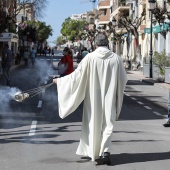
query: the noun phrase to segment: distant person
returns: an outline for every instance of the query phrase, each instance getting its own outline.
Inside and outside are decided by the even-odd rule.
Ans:
[[[25,49],[23,59],[24,57],[25,66],[28,66],[28,62],[29,56],[28,49]]]
[[[51,56],[51,50],[50,46],[48,50],[49,52],[49,56]]]
[[[52,56],[54,56],[54,48],[52,48]]]
[[[16,54],[15,64],[20,64],[21,60],[21,55],[19,49]]]
[[[73,58],[74,60],[74,56],[75,52],[73,45],[71,48]]]
[[[82,51],[82,59],[89,53],[86,47],[84,47],[84,49]]]
[[[4,50],[2,52],[2,63],[1,61],[3,72],[3,77],[4,77],[6,81],[6,85],[9,86],[11,86],[10,74],[10,70],[12,63],[14,59],[14,55],[12,51],[9,49],[9,45],[7,44],[5,44]]]
[[[44,50],[44,54],[45,58],[47,54],[48,49],[47,51],[47,47],[45,47]]]
[[[70,74],[64,77],[53,79],[53,82],[56,83],[57,90],[59,111],[59,115],[62,119],[73,113],[82,102],[83,100],[83,114],[81,138],[79,144],[76,154],[91,158],[92,161],[96,161],[98,166],[104,164],[111,165],[110,155],[110,151],[112,146],[111,137],[113,134],[113,129],[116,121],[120,115],[127,78],[126,72],[121,58],[107,48],[109,41],[107,36],[103,33],[99,33],[95,38],[95,43],[97,48],[94,52],[87,54],[87,55],[78,66],[76,70]]]
[[[36,51],[33,46],[32,49],[30,53],[31,60],[32,62],[32,67],[35,63]]]
[[[60,72],[59,70],[60,77],[64,77],[64,76],[68,75],[74,71],[73,62],[72,51],[67,47],[65,47],[63,51],[63,56],[60,61],[58,66],[59,66],[60,69],[60,65],[63,64],[65,65],[65,71],[63,67],[63,70]]]

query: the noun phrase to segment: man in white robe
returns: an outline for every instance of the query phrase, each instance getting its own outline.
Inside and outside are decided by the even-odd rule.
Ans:
[[[83,112],[82,128],[82,132],[80,142],[76,154],[90,157],[93,162],[97,159],[102,161],[100,164],[110,164],[110,160],[109,155],[110,155],[111,137],[113,130],[114,121],[118,119],[121,110],[123,99],[124,90],[126,85],[127,80],[127,76],[121,58],[107,48],[109,42],[107,37],[104,33],[100,33],[95,37],[97,48],[94,52],[87,54],[85,58],[81,62],[73,73],[61,78],[54,79],[53,82],[57,84],[58,98],[59,114],[61,118],[64,118],[76,110],[83,100],[84,101]]]

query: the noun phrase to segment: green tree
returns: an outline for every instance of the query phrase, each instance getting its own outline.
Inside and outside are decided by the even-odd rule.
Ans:
[[[46,24],[45,22],[35,21],[29,21],[28,24],[29,24],[36,27],[37,35],[37,40],[38,46],[41,46],[43,42],[49,38],[49,36],[50,36],[54,35],[52,33],[53,31],[50,25],[46,25]]]
[[[21,38],[23,35],[27,35],[31,40],[32,42],[36,41],[39,47],[43,45],[41,44],[50,37],[48,36],[52,36],[52,33],[53,31],[50,25],[46,25],[46,23],[45,22],[35,21],[27,21],[26,23],[22,23],[18,24],[22,26],[21,27],[19,30],[19,34]]]
[[[57,36],[56,44],[58,45],[62,45],[66,43],[65,37],[63,36],[59,36],[58,38]]]
[[[75,40],[79,40],[81,39],[81,35],[84,33],[85,27],[87,27],[89,24],[84,20],[81,21],[73,20],[69,17],[70,18],[66,18],[64,22],[62,24],[61,34],[65,37],[66,37],[66,39],[71,41],[74,42]]]

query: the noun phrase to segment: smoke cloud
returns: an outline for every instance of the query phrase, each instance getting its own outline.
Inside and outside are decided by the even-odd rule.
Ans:
[[[5,86],[0,86],[0,94],[1,98],[0,103],[0,107],[1,111],[4,111],[9,108],[9,102],[12,100],[14,100],[15,93],[20,92],[21,92],[21,90],[17,88],[14,87],[12,88]]]

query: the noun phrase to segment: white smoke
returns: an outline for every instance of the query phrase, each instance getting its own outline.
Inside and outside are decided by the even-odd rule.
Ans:
[[[16,93],[21,91],[20,89],[13,87],[12,88],[5,86],[0,86],[0,94],[1,98],[0,103],[0,107],[1,111],[3,111],[7,109],[8,107],[9,109],[9,102],[12,100],[14,100],[14,97]]]

